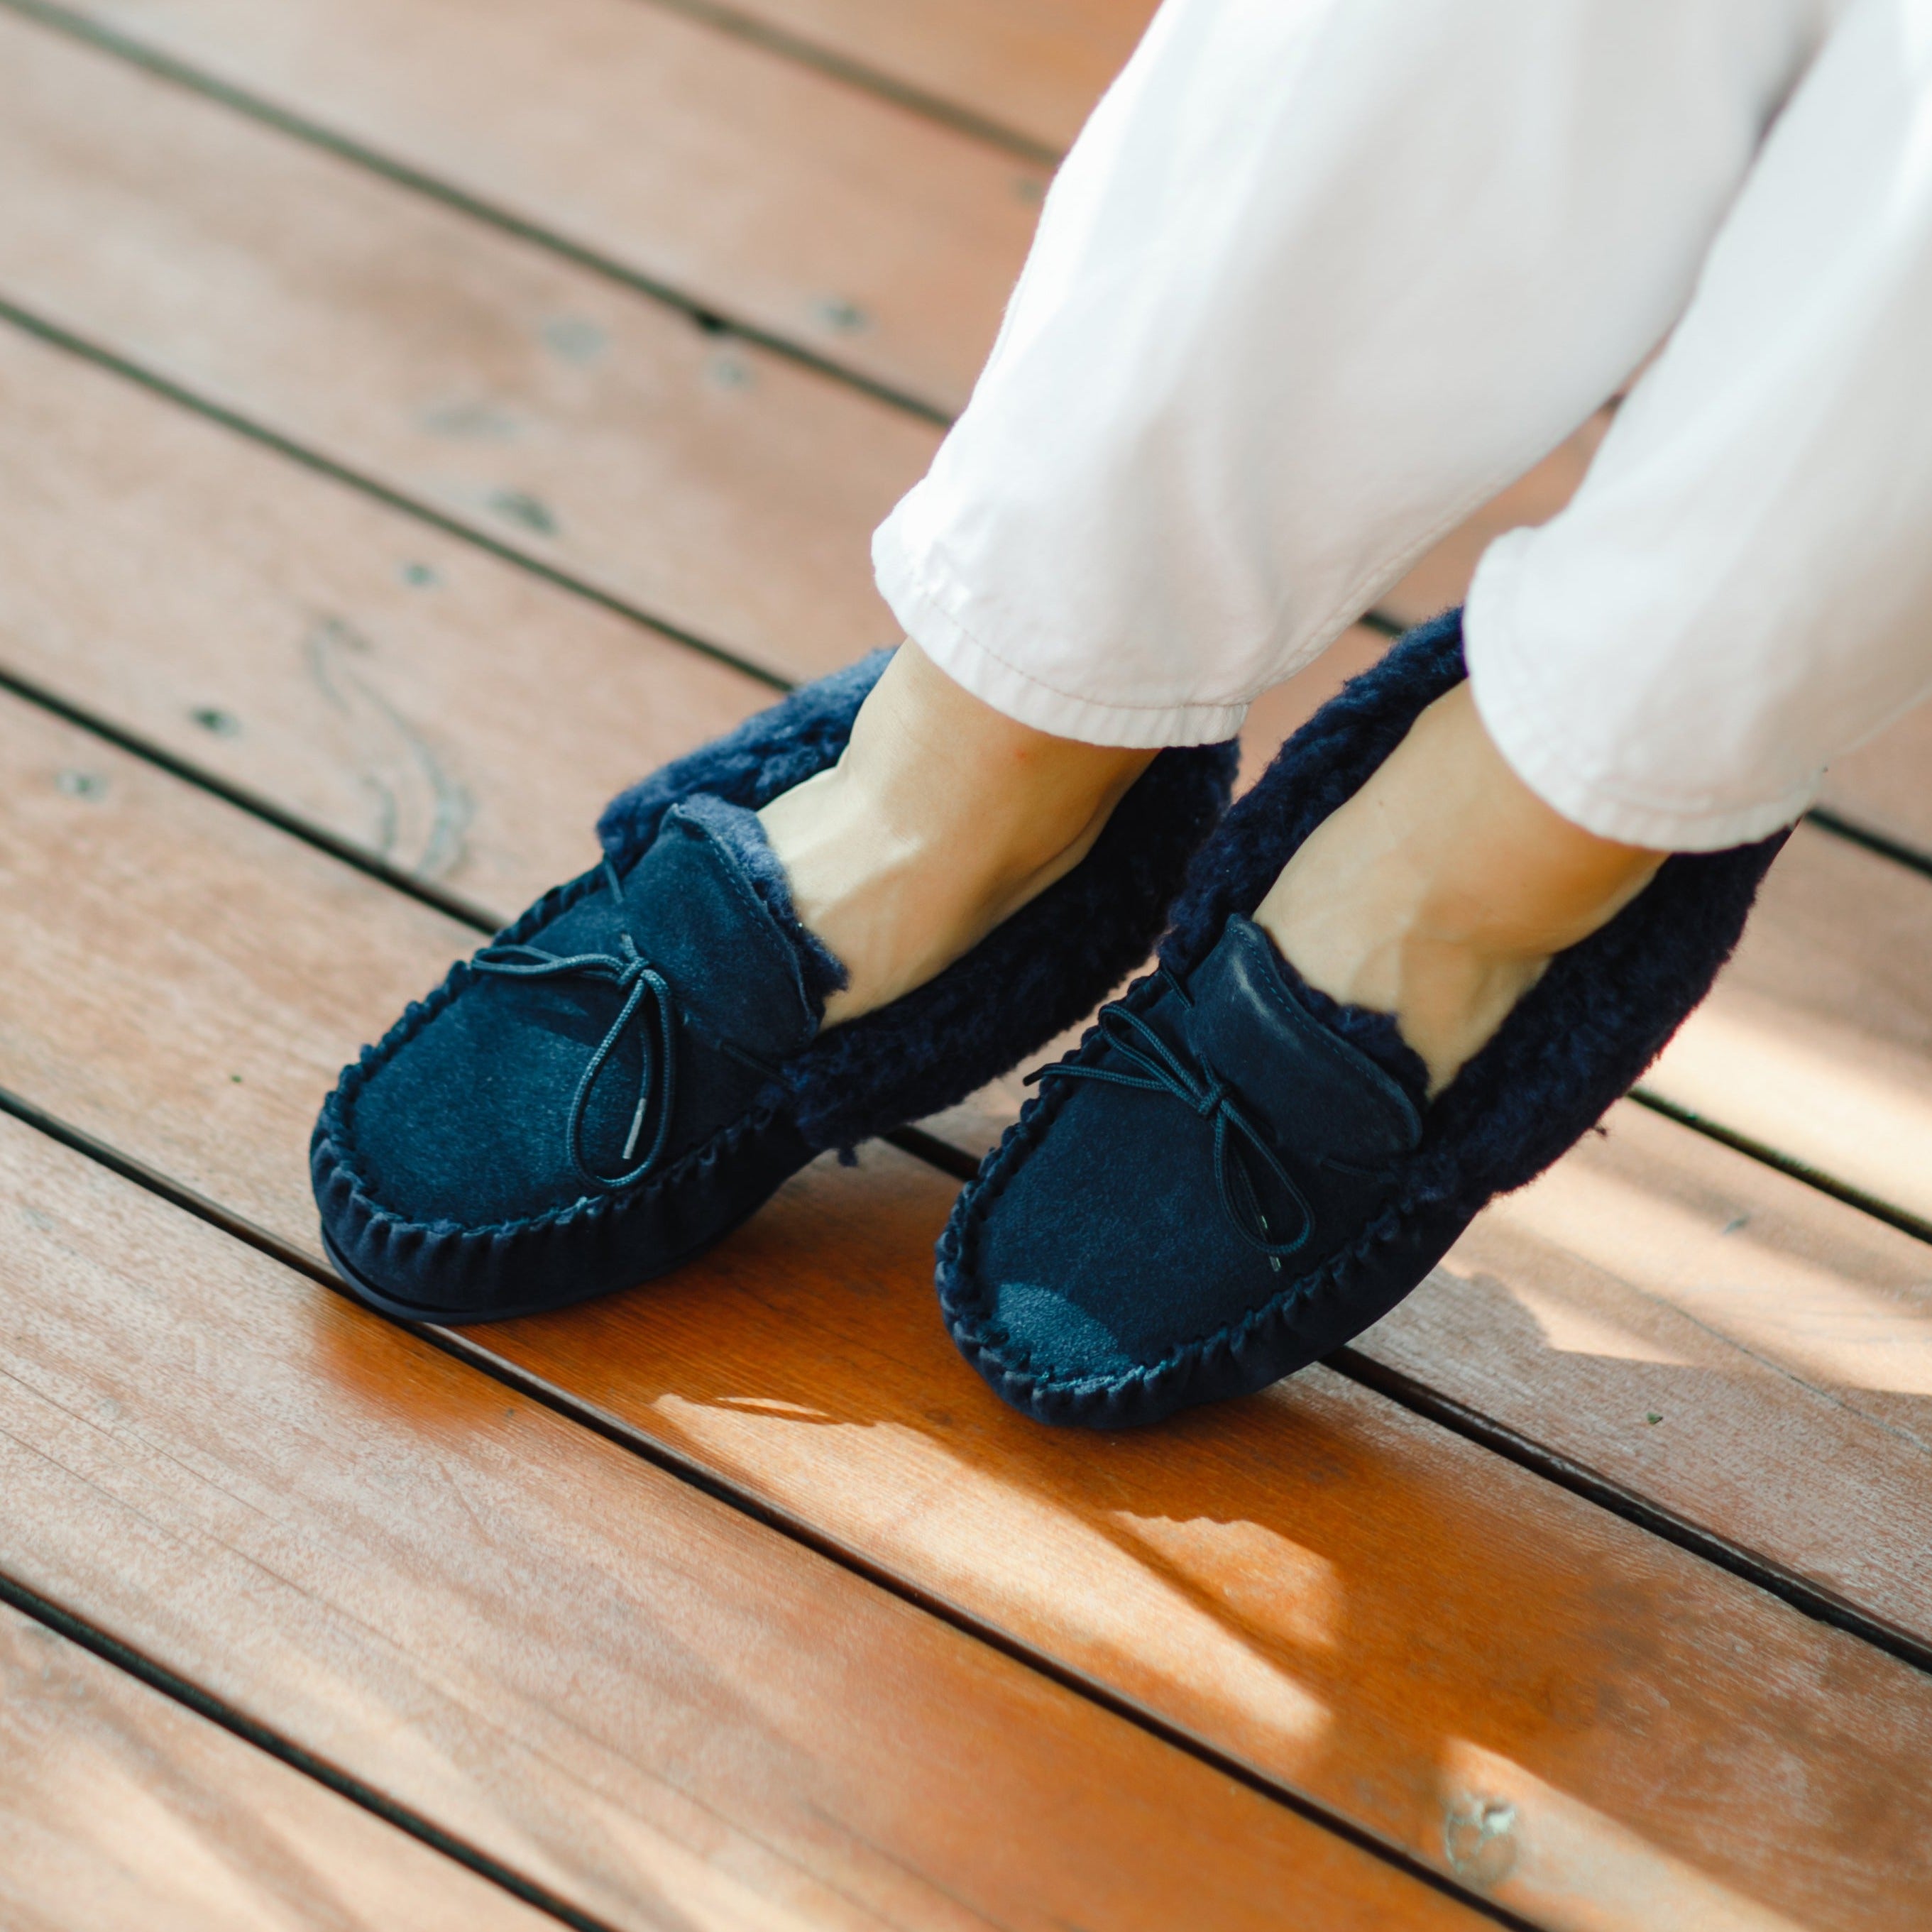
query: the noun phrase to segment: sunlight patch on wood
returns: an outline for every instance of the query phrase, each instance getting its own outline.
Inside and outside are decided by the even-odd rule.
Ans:
[[[1807,1382],[1901,1394],[1932,1395],[1932,1295],[1907,1297],[1875,1289],[1761,1239],[1750,1226],[1732,1228],[1575,1162],[1564,1163],[1492,1211],[1666,1300],[1750,1357],[1767,1358]],[[1740,1357],[1735,1372],[1750,1372],[1750,1364]]]
[[[1058,1625],[1082,1667],[1148,1680],[1184,1682],[1191,1698],[1220,1708],[1244,1730],[1264,1730],[1288,1746],[1291,1765],[1321,1744],[1330,1714],[1259,1646],[1330,1643],[1339,1619],[1338,1586],[1326,1561],[1252,1523],[1178,1523],[1118,1514],[1119,1538],[1048,1497],[951,1453],[933,1436],[896,1424],[818,1424],[741,1406],[700,1404],[667,1394],[652,1408],[715,1466],[750,1471],[788,1508],[859,1544],[889,1538],[898,1552],[894,1568],[936,1578],[944,1594],[1004,1626]],[[1212,1574],[1202,1543],[1231,1535],[1254,1566],[1238,1603],[1208,1581],[1192,1588],[1189,1572]]]
[[[1874,1056],[1870,1040],[1854,1030],[1808,1016],[1802,1035],[1793,1028],[1790,1010],[1737,989],[1693,1016],[1644,1081],[1645,1087],[1675,1104],[1766,1144],[1912,1214],[1932,1220],[1932,1097],[1903,1055],[1887,1064]]]
[[[1449,1746],[1442,1772],[1444,1864],[1491,1895],[1556,1932],[1600,1932],[1640,1924],[1654,1932],[1798,1932],[1794,1922],[1741,1894],[1497,1754],[1460,1739]]]

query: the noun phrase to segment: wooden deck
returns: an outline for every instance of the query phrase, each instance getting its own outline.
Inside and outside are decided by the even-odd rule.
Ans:
[[[1351,1351],[1259,1398],[1130,1438],[1045,1432],[1000,1408],[946,1344],[932,1306],[931,1248],[962,1170],[1016,1104],[1004,1087],[847,1170],[823,1162],[717,1253],[661,1286],[554,1317],[455,1334],[392,1328],[331,1292],[304,1172],[308,1125],[339,1064],[490,926],[588,858],[596,807],[642,770],[892,633],[870,586],[865,542],[968,391],[1060,147],[1135,36],[1142,0],[0,0],[0,1927],[13,1928],[1923,1928],[1932,1909],[1932,728],[1912,721],[1847,762],[1778,869],[1743,953],[1646,1088],[1538,1184],[1489,1211],[1424,1288]],[[1254,757],[1381,642],[1365,628],[1258,718]],[[1480,529],[1429,559],[1384,614],[1419,616],[1457,594]],[[1478,524],[1546,514],[1574,482],[1586,436]]]

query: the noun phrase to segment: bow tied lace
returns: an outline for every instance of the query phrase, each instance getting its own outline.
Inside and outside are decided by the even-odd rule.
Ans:
[[[562,955],[525,944],[499,944],[482,949],[470,962],[480,972],[524,980],[575,976],[605,981],[625,994],[624,1003],[585,1068],[571,1102],[566,1125],[568,1150],[581,1177],[596,1188],[616,1192],[649,1176],[662,1157],[674,1119],[676,1005],[668,982],[641,958],[628,932],[623,932],[618,954],[592,952]],[[658,1125],[643,1160],[617,1175],[603,1174],[591,1166],[583,1148],[584,1119],[590,1095],[602,1068],[634,1023],[640,1028],[643,1066],[634,1110],[621,1158],[632,1162],[655,1100]],[[643,1010],[647,1000],[656,1022],[654,1042]]]
[[[1054,1078],[1086,1078],[1142,1090],[1168,1094],[1213,1125],[1213,1166],[1221,1204],[1237,1232],[1280,1273],[1282,1258],[1302,1249],[1313,1234],[1314,1219],[1310,1204],[1259,1130],[1212,1067],[1179,1054],[1144,1018],[1120,1003],[1102,1007],[1097,1024],[1114,1052],[1138,1072],[1090,1064],[1060,1064],[1040,1069],[1026,1076],[1028,1084]],[[1301,1226],[1290,1240],[1274,1240],[1256,1182],[1255,1165],[1272,1180],[1300,1216]]]

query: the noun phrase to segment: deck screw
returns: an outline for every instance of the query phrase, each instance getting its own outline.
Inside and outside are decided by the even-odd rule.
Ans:
[[[1444,1848],[1450,1868],[1458,1876],[1481,1887],[1493,1886],[1507,1876],[1516,1862],[1516,1846],[1513,1834],[1517,1815],[1514,1804],[1502,1800],[1486,1800],[1467,1795],[1451,1802],[1444,1811]]]
[[[106,780],[98,775],[76,770],[67,770],[60,772],[56,778],[57,789],[64,795],[76,798],[99,797],[106,790]]]
[[[196,708],[190,714],[194,722],[214,736],[231,738],[239,734],[241,729],[240,720],[233,714],[214,706]]]
[[[1660,1424],[1664,1418],[1660,1412],[1652,1411],[1646,1413],[1646,1419],[1648,1424],[1654,1425]]]
[[[402,566],[400,574],[404,583],[413,587],[426,587],[436,584],[439,580],[436,571],[430,566],[419,562],[409,562]]]

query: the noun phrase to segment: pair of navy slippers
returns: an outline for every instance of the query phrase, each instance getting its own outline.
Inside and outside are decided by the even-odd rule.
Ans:
[[[1298,730],[1232,812],[1232,746],[1168,750],[1153,760],[1082,864],[933,981],[886,1008],[820,1035],[818,1022],[842,969],[798,921],[756,809],[836,760],[887,652],[810,686],[614,800],[600,824],[604,862],[543,898],[347,1068],[316,1126],[311,1168],[328,1250],[353,1292],[386,1313],[441,1322],[484,1320],[554,1308],[662,1274],[714,1244],[808,1160],[952,1105],[1071,1025],[1161,940],[1158,968],[1102,1011],[1075,1052],[1034,1076],[1041,1088],[959,1198],[938,1248],[940,1302],[955,1343],[1002,1397],[1044,1421],[1116,1428],[1258,1388],[1336,1348],[1416,1287],[1488,1198],[1528,1180],[1582,1135],[1664,1046],[1728,956],[1782,836],[1730,852],[1674,856],[1615,920],[1556,960],[1487,1045],[1431,1105],[1421,1065],[1387,1016],[1336,1006],[1299,980],[1249,916],[1300,842],[1369,778],[1425,707],[1464,676],[1458,613],[1415,630]]]
[[[1162,752],[1125,796],[1084,861],[934,980],[887,1007],[820,1034],[824,1004],[843,970],[797,920],[783,872],[754,814],[764,804],[836,763],[890,651],[811,685],[612,800],[598,824],[603,862],[542,898],[345,1069],[314,1131],[310,1172],[329,1253],[354,1293],[386,1313],[442,1323],[490,1320],[553,1309],[662,1275],[716,1244],[818,1154],[886,1132],[961,1100],[1076,1022],[1148,956],[1190,861],[1226,808],[1235,760],[1232,744]]]

